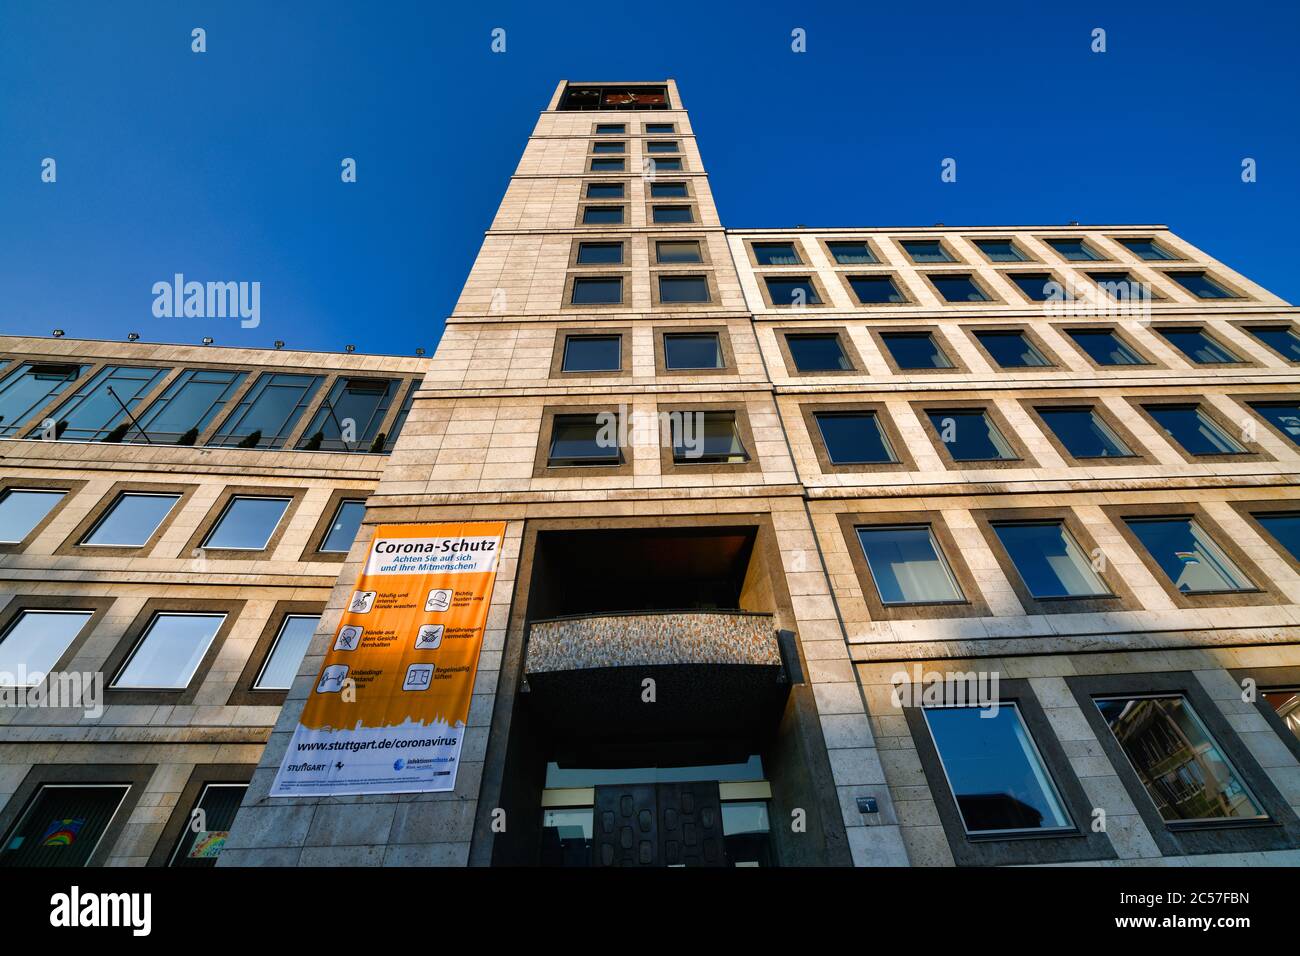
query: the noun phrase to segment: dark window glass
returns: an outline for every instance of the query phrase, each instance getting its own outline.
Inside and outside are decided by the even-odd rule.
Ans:
[[[1236,294],[1232,292],[1203,272],[1168,272],[1167,276],[1173,279],[1186,290],[1201,299],[1215,299],[1238,298]]]
[[[151,443],[191,444],[223,408],[247,377],[247,373],[204,369],[185,369],[137,419],[141,428]],[[144,441],[138,429],[131,428],[125,437],[126,441]]]
[[[685,410],[673,418],[671,425],[674,461],[678,463],[742,463],[749,458],[741,440],[734,412],[724,411],[690,412]]]
[[[1294,443],[1300,446],[1300,402],[1250,402],[1250,406],[1253,410],[1289,438]]]
[[[1052,364],[1028,338],[1024,333],[1017,331],[977,331],[974,336],[1002,368],[1044,367]]]
[[[1006,276],[1032,301],[1063,301],[1066,297],[1064,288],[1048,273],[1007,273]]]
[[[897,460],[875,412],[822,412],[814,416],[830,459],[834,464],[889,463]]]
[[[933,427],[951,456],[956,461],[1014,460],[1018,457],[1012,447],[987,414],[980,410],[943,410],[927,412]]]
[[[41,683],[47,673],[55,667],[94,613],[88,610],[75,611],[31,609],[21,610],[0,636],[0,674],[8,675],[5,682],[21,686],[34,686]]]
[[[33,416],[49,402],[60,395],[80,377],[89,366],[78,364],[65,364],[24,362],[12,371],[0,384],[0,437],[10,437],[17,433]]]
[[[1098,254],[1083,239],[1051,239],[1046,242],[1066,260],[1075,261],[1095,261],[1104,258]]]
[[[81,545],[124,547],[140,547],[146,543],[179,499],[177,494],[161,495],[129,492],[121,494],[81,541]]]
[[[1094,701],[1163,819],[1168,823],[1238,819],[1265,819],[1267,815],[1185,697],[1181,695],[1141,697],[1101,698]]]
[[[214,867],[225,845],[228,834],[247,788],[246,784],[210,783],[205,785],[189,816],[168,864],[172,867]]]
[[[696,369],[715,369],[724,367],[717,333],[669,333],[664,335],[665,365],[669,370]]]
[[[660,171],[680,171],[682,168],[682,160],[679,158],[655,157],[649,159],[653,170],[657,172]]]
[[[875,586],[883,605],[934,604],[963,602],[964,596],[929,526],[878,526],[858,528],[857,533]]]
[[[869,275],[867,276],[851,276],[847,279],[859,303],[865,305],[878,304],[903,303],[907,301],[895,284],[891,276],[883,275]]]
[[[839,342],[838,336],[834,334],[788,334],[786,337],[787,345],[798,371],[803,372],[828,371],[850,371],[852,367]]]
[[[758,265],[798,265],[801,261],[792,242],[777,242],[775,243],[753,243],[752,247],[755,259]]]
[[[1163,518],[1124,518],[1125,522],[1181,593],[1213,593],[1229,591],[1254,590],[1251,581],[1193,519],[1188,517]]]
[[[129,790],[129,784],[100,785],[45,785],[40,788],[7,835],[0,850],[0,867],[84,867],[88,864]]]
[[[725,801],[721,805],[726,860],[730,866],[768,867],[774,865],[771,843],[768,801],[763,800],[748,801]]]
[[[1289,552],[1294,559],[1300,562],[1300,512],[1283,512],[1279,513],[1256,513],[1252,515],[1260,525]]]
[[[371,448],[402,383],[397,379],[339,377],[331,388],[299,439],[297,448],[309,450],[353,451],[378,450]]]
[[[1092,566],[1090,561],[1062,521],[1049,520],[1032,522],[994,523],[993,527],[998,538],[1014,565],[1025,586],[1035,599],[1102,596],[1110,593]]]
[[[182,690],[187,687],[225,620],[225,614],[157,613],[150,622],[145,633],[112,683],[114,688]]]
[[[1172,405],[1151,405],[1143,407],[1166,434],[1192,455],[1247,454],[1247,449],[1224,431],[1197,405],[1176,406]]]
[[[1087,272],[1087,274],[1105,294],[1119,301],[1148,301],[1158,298],[1153,289],[1147,283],[1134,279],[1130,273],[1121,271]]]
[[[656,261],[660,264],[697,263],[702,261],[700,242],[695,240],[672,241],[662,240],[656,242]]]
[[[553,423],[548,464],[552,466],[593,466],[617,464],[622,460],[617,440],[617,423],[613,421],[607,422],[596,415],[557,415]]]
[[[566,337],[562,369],[566,372],[618,371],[621,367],[621,336],[571,336]]]
[[[1002,702],[995,711],[974,707],[926,708],[922,710],[944,769],[947,782],[968,834],[991,834],[1070,830],[1074,829],[1062,799],[1014,703]]]
[[[594,814],[593,807],[583,807],[543,809],[542,817],[541,865],[549,867],[590,867]]]
[[[168,373],[168,369],[144,367],[106,366],[96,373],[50,416],[58,423],[58,437],[68,440],[98,441],[109,437],[121,423],[131,430],[135,429],[128,416],[128,412],[133,415],[146,394]]]
[[[1098,414],[1091,408],[1044,407],[1036,410],[1071,456],[1078,459],[1117,457],[1131,457],[1133,453]]]
[[[655,182],[650,184],[650,197],[655,198],[687,198],[689,194],[686,183],[676,182],[669,182],[663,183]]]
[[[990,297],[983,291],[970,275],[932,275],[928,276],[932,284],[947,302],[988,301]]]
[[[1142,365],[1149,364],[1113,330],[1066,330],[1074,342],[1098,364],[1103,366]]]
[[[618,277],[604,278],[580,277],[574,279],[570,304],[618,304],[622,302],[622,280]]]
[[[62,490],[9,488],[0,493],[0,543],[12,544],[22,542],[63,498],[67,492]]]
[[[348,553],[360,527],[365,509],[365,501],[361,499],[349,499],[340,502],[328,530],[318,550],[325,553]]]
[[[265,548],[289,504],[290,498],[274,497],[253,497],[237,496],[231,498],[202,545],[206,549],[261,550]]]
[[[1200,328],[1189,327],[1187,328],[1158,328],[1157,331],[1188,358],[1197,364],[1222,364],[1239,363],[1244,361]]]
[[[655,223],[689,223],[694,221],[693,213],[691,206],[667,206],[657,205],[652,208],[652,218]]]
[[[577,258],[577,263],[586,265],[593,264],[621,264],[623,260],[623,244],[619,242],[604,242],[600,243],[582,242],[579,246]]]
[[[916,369],[951,368],[955,366],[930,333],[885,332],[880,335],[898,367],[903,370]]]
[[[646,145],[648,153],[676,153],[680,151],[679,146],[676,142],[668,141],[648,141]]]
[[[216,435],[209,441],[209,445],[272,448],[281,447],[306,409],[325,376],[285,373],[266,372],[261,374],[221,425]]]
[[[623,206],[586,206],[583,210],[583,224],[619,224],[623,222],[624,215]]]
[[[625,170],[625,160],[621,158],[593,158],[590,162],[590,170],[594,172],[599,171],[619,171],[621,172]]]
[[[869,264],[878,263],[877,259],[866,242],[835,241],[826,243],[837,264]]]
[[[608,183],[588,183],[586,189],[586,198],[591,199],[622,199],[625,195],[625,184],[621,182],[610,182]]]
[[[383,450],[388,453],[394,446],[407,419],[416,394],[421,384],[422,379],[414,379],[409,385],[402,403],[391,427],[386,437]]]
[[[940,241],[936,240],[909,240],[900,243],[913,262],[920,264],[954,261]]]
[[[1300,362],[1300,337],[1293,328],[1278,326],[1255,326],[1247,327],[1249,332],[1274,351],[1290,362]]]
[[[707,279],[703,276],[659,275],[660,303],[705,303],[710,301]]]
[[[595,142],[592,146],[593,153],[618,153],[620,154],[625,152],[625,143],[614,141]]]
[[[766,276],[765,281],[773,306],[787,306],[820,305],[821,301],[809,277],[782,277]]]
[[[671,123],[650,123],[645,125],[645,132],[648,134],[670,134],[675,132],[675,124]]]
[[[622,134],[626,132],[626,128],[625,124],[607,124],[597,124],[596,129],[596,134]]]
[[[1142,260],[1169,260],[1179,258],[1166,250],[1152,239],[1148,238],[1122,238],[1118,241]]]
[[[274,644],[254,684],[255,690],[286,690],[290,688],[313,635],[319,623],[319,616],[309,615],[286,615]]]
[[[1023,254],[1011,239],[982,239],[974,241],[978,248],[993,262],[1009,262],[1026,261],[1027,257]]]

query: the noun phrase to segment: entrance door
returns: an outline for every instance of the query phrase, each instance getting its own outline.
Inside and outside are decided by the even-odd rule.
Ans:
[[[601,785],[595,787],[592,850],[592,866],[725,866],[724,839],[718,781],[675,783]]]

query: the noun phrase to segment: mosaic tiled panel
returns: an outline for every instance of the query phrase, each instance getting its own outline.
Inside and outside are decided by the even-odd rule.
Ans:
[[[529,673],[621,666],[693,663],[779,665],[781,661],[771,615],[699,613],[674,613],[668,614],[588,617],[532,624],[528,640],[526,668]]]

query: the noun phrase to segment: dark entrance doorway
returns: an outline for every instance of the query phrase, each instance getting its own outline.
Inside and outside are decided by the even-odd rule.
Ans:
[[[727,865],[719,788],[717,780],[673,783],[603,785],[595,787],[592,850],[592,865],[597,867],[624,866],[640,867],[695,866],[723,867]]]

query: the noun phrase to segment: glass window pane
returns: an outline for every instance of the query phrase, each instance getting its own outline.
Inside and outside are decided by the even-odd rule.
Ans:
[[[875,275],[871,276],[852,276],[847,279],[859,303],[864,305],[877,304],[903,303],[907,301],[897,287],[892,277],[885,275]]]
[[[664,334],[665,367],[672,370],[691,369],[715,369],[724,367],[718,337],[716,333],[702,334]]]
[[[32,531],[66,495],[66,491],[54,490],[10,488],[0,494],[0,543],[18,543],[23,541]]]
[[[590,162],[590,167],[591,171],[617,171],[622,172],[625,168],[625,160],[621,158],[593,158]]]
[[[129,785],[82,786],[72,785],[47,785],[40,788],[0,847],[0,867],[82,867],[88,865],[129,790]]]
[[[247,788],[245,784],[216,783],[205,785],[188,818],[189,825],[185,826],[168,864],[172,867],[212,867],[216,864]],[[194,823],[202,824],[201,828],[195,829]]]
[[[912,369],[953,368],[953,364],[930,333],[882,333],[881,338],[898,367],[905,370]]]
[[[1216,341],[1203,330],[1198,328],[1161,328],[1156,330],[1167,340],[1192,361],[1199,364],[1212,364],[1241,363],[1241,359],[1225,346]]]
[[[106,366],[96,373],[50,415],[58,422],[58,437],[68,440],[95,441],[106,439],[121,424],[128,430],[134,429],[126,413],[134,414],[143,398],[170,370],[163,368]]]
[[[983,411],[943,410],[927,412],[932,425],[946,448],[955,461],[1015,460],[1018,455],[990,418]]]
[[[752,245],[755,260],[759,266],[773,265],[799,265],[801,260],[792,242],[762,243],[757,242]]]
[[[903,241],[901,244],[914,263],[950,262],[954,261],[940,241],[936,240],[916,240],[914,241]]]
[[[670,158],[656,157],[651,160],[652,168],[654,172],[663,171],[680,171],[682,168],[682,162],[680,158]]]
[[[1237,298],[1237,296],[1203,272],[1173,272],[1165,274],[1199,299],[1216,299]]]
[[[650,183],[650,194],[652,198],[686,198],[690,195],[686,184],[681,182],[665,183]]]
[[[654,206],[652,218],[655,223],[688,223],[693,222],[693,215],[691,206]]]
[[[1023,333],[1016,331],[976,331],[976,338],[990,354],[998,365],[1004,368],[1044,367],[1052,365],[1035,345]]]
[[[984,239],[976,240],[976,244],[989,259],[994,262],[1006,262],[1025,261],[1027,257],[1023,255],[1013,241],[1009,239]]]
[[[146,543],[179,499],[179,494],[158,495],[128,492],[121,494],[80,543],[94,546],[139,547]]]
[[[266,372],[260,375],[235,408],[219,427],[217,435],[210,441],[210,445],[268,448],[277,448],[282,446],[324,380],[324,376]]]
[[[412,380],[407,387],[404,399],[396,417],[385,438],[383,451],[388,452],[392,450],[409,415],[415,397],[423,380],[418,378]]]
[[[587,185],[586,195],[587,199],[621,199],[625,197],[624,185],[621,181],[610,183],[591,183]]]
[[[68,389],[90,367],[82,364],[24,362],[9,373],[0,384],[0,437],[11,437],[19,432],[37,412]]]
[[[554,418],[548,464],[555,466],[608,465],[620,462],[620,453],[616,436],[609,434],[603,422],[594,415],[559,415]],[[610,429],[617,427],[610,423]]]
[[[709,293],[707,281],[704,276],[695,276],[659,275],[660,303],[705,303],[709,301]]]
[[[32,686],[38,683],[59,661],[92,616],[92,611],[22,610],[0,637],[0,685]]]
[[[1260,525],[1298,561],[1300,561],[1300,512],[1283,512],[1271,514],[1265,513],[1253,515]]]
[[[182,690],[187,687],[226,617],[226,614],[194,614],[158,613],[151,621],[146,632],[112,686],[118,688]]]
[[[561,867],[590,867],[594,813],[592,806],[578,808],[543,809],[541,859],[542,866]]]
[[[845,371],[853,369],[838,341],[838,336],[831,334],[797,335],[790,334],[786,336],[787,345],[799,372],[822,371]]]
[[[645,132],[648,134],[670,134],[675,132],[675,124],[671,123],[650,123],[645,125]]]
[[[1125,238],[1118,241],[1142,260],[1169,260],[1177,258],[1150,238]]]
[[[1247,449],[1224,431],[1198,406],[1149,405],[1143,407],[1165,433],[1192,455],[1237,454],[1247,453]]]
[[[577,264],[621,264],[623,260],[623,246],[622,242],[594,243],[583,242],[579,244],[577,259]]]
[[[698,240],[685,240],[683,241],[657,241],[656,246],[656,258],[658,263],[662,264],[685,263],[697,263],[702,261],[700,246]]]
[[[206,538],[202,547],[208,549],[261,550],[265,548],[289,504],[290,498],[266,497],[246,497],[238,496],[231,499],[213,529]]]
[[[566,336],[564,355],[562,369],[567,372],[618,371],[621,365],[621,336]]]
[[[969,275],[932,275],[927,277],[943,298],[948,302],[989,301],[989,297]]]
[[[138,418],[139,423],[151,443],[192,444],[216,415],[220,413],[247,377],[246,372],[228,372],[203,369],[185,369]],[[144,441],[138,430],[130,429],[125,437],[126,441]]]
[[[1193,519],[1181,517],[1147,519],[1125,518],[1125,522],[1181,593],[1196,593],[1249,590],[1254,587],[1247,577]]]
[[[284,619],[274,644],[254,685],[256,690],[288,690],[297,674],[298,668],[319,623],[319,616],[303,615],[288,615]]]
[[[1044,521],[1040,522],[995,523],[992,527],[1026,587],[1035,599],[1108,595],[1109,591],[1072,535],[1061,521]]]
[[[1071,819],[1015,704],[1004,702],[993,712],[972,707],[926,708],[922,711],[940,757],[948,783],[968,834],[1066,829],[1072,827]]]
[[[831,461],[835,464],[880,463],[896,462],[896,458],[876,414],[869,412],[837,412],[833,413],[818,413],[814,416]]]
[[[866,527],[858,529],[858,536],[880,599],[884,605],[927,604],[963,601],[963,595],[928,525],[906,527]]]
[[[1265,819],[1267,815],[1185,697],[1178,695],[1158,697],[1104,698],[1095,701],[1105,721],[1125,753],[1164,821],[1179,822],[1231,819]]]
[[[678,144],[673,141],[648,141],[646,145],[648,153],[675,153],[680,152]]]
[[[1248,327],[1248,331],[1271,349],[1288,361],[1300,362],[1300,337],[1291,327],[1274,326]]]
[[[1271,706],[1293,736],[1300,740],[1300,689],[1295,688],[1266,691],[1260,694],[1265,702]]]
[[[571,304],[619,304],[622,300],[621,291],[622,287],[620,278],[576,278],[573,282]]]
[[[586,206],[583,210],[583,224],[621,224],[623,220],[623,206]]]
[[[1039,414],[1071,456],[1079,459],[1111,457],[1131,457],[1133,453],[1098,414],[1091,408],[1049,408],[1037,408]]]
[[[626,145],[622,142],[597,142],[592,145],[592,151],[595,153],[623,153]]]
[[[879,262],[866,242],[844,242],[828,242],[827,244],[837,264],[870,264]]]
[[[369,449],[376,438],[400,386],[400,379],[339,377],[333,385],[300,438],[297,447],[308,450],[355,451]]]
[[[1300,402],[1250,402],[1250,407],[1262,417],[1285,435],[1293,442],[1300,445]]]
[[[1148,364],[1139,354],[1130,347],[1112,330],[1070,330],[1068,333],[1078,346],[1082,349],[1099,365],[1105,366],[1114,365],[1141,365]]]
[[[596,134],[621,134],[625,132],[626,128],[625,124],[603,123],[605,124],[597,124],[596,129]]]
[[[365,500],[345,500],[340,503],[319,550],[326,553],[344,553],[348,552],[360,528],[365,509]]]
[[[1063,287],[1048,273],[1007,273],[1006,276],[1032,301],[1044,302],[1049,301],[1064,301],[1067,297]]]
[[[769,276],[764,279],[774,306],[803,305],[815,305],[822,303],[810,279],[806,277],[798,277],[784,278]]]
[[[1065,259],[1073,261],[1087,261],[1098,260],[1103,258],[1081,239],[1054,239],[1047,241],[1049,245]]]
[[[740,463],[748,460],[737,426],[735,413],[722,411],[700,412],[685,411],[674,416],[671,425],[674,461],[680,463]]]

